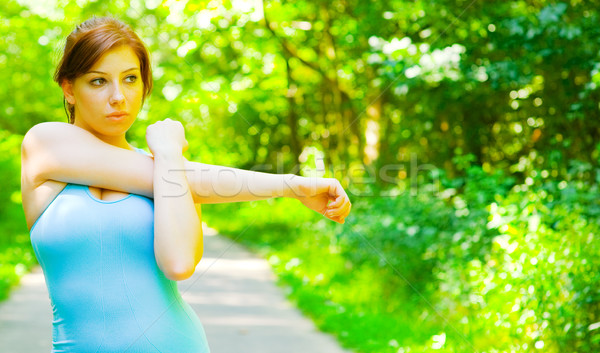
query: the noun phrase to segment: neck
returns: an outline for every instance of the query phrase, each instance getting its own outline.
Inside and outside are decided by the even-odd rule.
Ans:
[[[106,143],[120,148],[131,150],[133,150],[133,147],[131,147],[125,138],[125,135],[117,136],[108,136],[102,135],[96,132],[92,132],[94,135]]]
[[[89,132],[104,142],[113,146],[129,150],[134,150],[133,146],[130,146],[126,139],[125,134],[113,136],[109,135],[104,135],[95,130],[80,120],[80,122],[76,118],[73,125],[77,126]]]

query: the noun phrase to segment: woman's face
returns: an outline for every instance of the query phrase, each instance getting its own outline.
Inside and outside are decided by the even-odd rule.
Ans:
[[[74,124],[89,131],[100,138],[105,137],[109,138],[124,137],[125,133],[134,122],[141,107],[144,89],[141,77],[139,58],[129,46],[120,46],[105,53],[92,67],[90,71],[80,76],[71,82],[65,81],[62,86],[67,101],[75,107],[75,120]]]

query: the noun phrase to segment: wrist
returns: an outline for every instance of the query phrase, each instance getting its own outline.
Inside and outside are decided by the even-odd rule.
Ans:
[[[181,151],[177,151],[177,149],[160,149],[162,150],[153,151],[153,155],[155,160],[157,159],[171,161],[177,161],[181,159],[183,159],[183,155]]]
[[[293,198],[297,199],[301,196],[301,188],[305,178],[304,177],[292,174],[284,174],[284,180],[283,197]]]

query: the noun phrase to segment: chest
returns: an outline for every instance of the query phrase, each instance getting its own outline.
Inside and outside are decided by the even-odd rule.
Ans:
[[[127,194],[112,201],[96,199],[86,185],[69,184],[53,201],[41,216],[31,232],[31,241],[41,258],[59,258],[63,261],[69,258],[80,258],[87,261],[96,254],[104,256],[112,254],[130,254],[134,256],[149,254],[153,254],[153,200],[139,195]]]
[[[128,196],[130,194],[117,191],[99,188],[90,186],[89,189],[90,194],[94,197],[99,200],[106,201],[116,201],[124,198]]]

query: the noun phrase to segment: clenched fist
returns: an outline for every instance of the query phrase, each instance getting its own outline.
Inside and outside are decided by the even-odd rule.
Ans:
[[[146,128],[146,141],[150,150],[153,155],[164,154],[162,155],[180,154],[186,151],[188,147],[188,143],[185,137],[185,133],[183,125],[178,121],[168,118],[150,125]]]
[[[341,224],[345,223],[345,218],[349,215],[352,205],[348,196],[338,180],[331,178],[315,178],[297,177],[295,179],[297,183],[294,189],[294,197],[299,200],[307,207],[315,211],[332,220]]]

